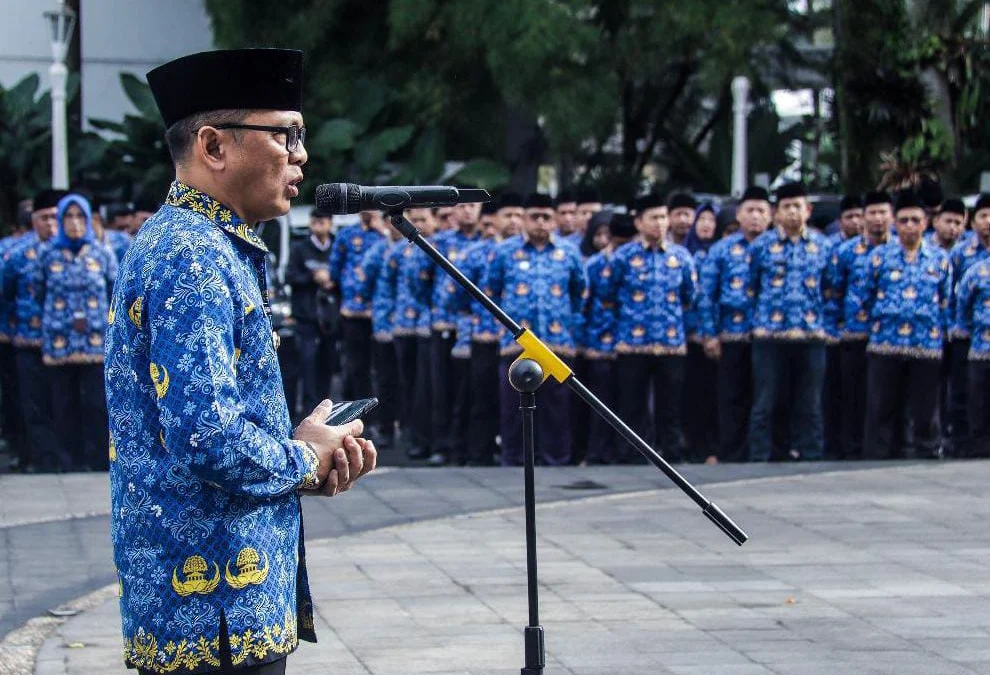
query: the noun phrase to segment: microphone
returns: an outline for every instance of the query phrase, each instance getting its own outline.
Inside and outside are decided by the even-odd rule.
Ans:
[[[337,215],[352,214],[367,210],[395,211],[409,208],[447,206],[465,203],[487,202],[493,199],[485,189],[462,189],[450,186],[363,186],[345,183],[328,183],[317,186],[315,193],[316,206]]]

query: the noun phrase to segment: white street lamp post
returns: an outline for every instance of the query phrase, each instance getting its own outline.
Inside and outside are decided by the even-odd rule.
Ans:
[[[731,83],[734,116],[733,135],[733,151],[731,192],[735,197],[740,197],[747,187],[747,119],[750,109],[748,98],[750,90],[750,82],[745,76],[737,76]]]
[[[52,119],[52,189],[68,189],[68,160],[66,106],[66,90],[68,71],[65,62],[68,47],[76,22],[76,13],[61,0],[56,10],[43,12],[50,25],[53,62],[49,70],[51,83]]]

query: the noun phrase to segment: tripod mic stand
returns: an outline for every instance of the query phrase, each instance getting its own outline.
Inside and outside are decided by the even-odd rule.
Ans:
[[[567,386],[696,503],[707,517],[738,545],[745,543],[749,536],[715,504],[709,500],[681,475],[655,450],[577,379],[567,364],[534,334],[520,325],[474,284],[448,259],[442,254],[405,218],[399,209],[388,214],[392,226],[427,255],[502,324],[523,351],[510,369],[510,384],[520,392],[523,420],[526,488],[525,501],[530,622],[525,631],[526,666],[521,670],[521,675],[542,675],[545,662],[543,629],[539,624],[535,521],[535,463],[534,430],[535,392],[550,377]]]

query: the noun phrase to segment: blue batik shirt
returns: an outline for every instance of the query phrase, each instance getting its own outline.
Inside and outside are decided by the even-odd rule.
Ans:
[[[972,337],[968,356],[969,360],[990,360],[990,257],[970,266],[966,273],[956,286],[955,309],[955,326],[960,333]]]
[[[447,331],[456,330],[458,325],[457,314],[452,298],[459,293],[459,287],[456,281],[442,270],[438,265],[431,263],[430,270],[432,277],[432,288],[431,311],[432,331]],[[457,229],[438,234],[433,241],[435,247],[456,266],[461,267],[465,251],[479,240],[478,234],[465,235]]]
[[[369,247],[361,263],[364,274],[364,280],[358,292],[363,297],[371,298],[372,313],[371,318],[373,339],[378,342],[391,342],[395,303],[395,277],[388,275],[387,255],[394,242],[384,237]]]
[[[2,288],[4,264],[7,253],[21,243],[28,234],[11,235],[0,240],[0,344],[9,343],[16,328],[16,319],[15,304],[13,300],[8,300]]]
[[[701,317],[700,302],[696,294],[696,301],[689,307],[685,311],[684,319],[685,321],[685,334],[689,342],[700,342],[703,338],[701,327]],[[695,272],[700,275],[700,270],[710,254],[710,249],[699,248],[692,255]],[[700,277],[697,291],[700,293]]]
[[[11,304],[14,323],[11,339],[14,345],[21,348],[40,348],[42,341],[42,307],[38,300],[37,284],[41,256],[47,244],[40,241],[35,233],[31,232],[24,237],[4,255],[3,274],[3,293],[6,301]]]
[[[686,248],[668,241],[649,246],[641,240],[634,240],[616,250],[601,274],[603,281],[600,292],[603,301],[614,303],[616,354],[686,355],[685,312],[696,302],[697,288],[697,275],[691,255]]]
[[[35,285],[43,308],[42,331],[42,357],[45,365],[91,364],[104,362],[104,336],[109,307],[109,294],[117,274],[117,263],[113,253],[97,242],[84,245],[76,255],[66,248],[46,247],[39,268],[39,279]],[[76,318],[81,318],[82,322],[77,327]]]
[[[970,231],[963,234],[972,234],[968,239],[964,238],[952,249],[950,256],[953,278],[958,281],[962,279],[970,267],[990,257],[990,250],[982,244],[974,232]],[[952,327],[949,340],[958,339],[967,339],[969,336],[963,332],[963,328],[957,324]]]
[[[870,353],[918,358],[937,359],[942,357],[943,343],[950,320],[950,304],[952,273],[948,255],[942,250],[923,243],[915,255],[908,255],[899,242],[893,242],[876,248],[871,252],[864,293],[864,303],[872,321],[871,334],[867,349]]]
[[[585,295],[583,307],[582,341],[581,345],[584,356],[589,359],[614,359],[615,341],[615,308],[614,301],[605,300],[602,296],[605,279],[603,273],[613,252],[601,251],[588,258],[585,263],[585,271],[588,282],[588,289]]]
[[[393,319],[393,335],[398,336],[412,336],[429,337],[431,320],[430,301],[432,286],[431,261],[424,252],[408,242],[399,241],[389,250],[387,263],[390,267],[387,274],[394,275],[395,301]]]
[[[132,239],[130,235],[121,231],[107,229],[104,235],[104,243],[112,249],[118,262],[122,261],[131,243]]]
[[[341,297],[340,316],[352,318],[371,318],[371,299],[361,294],[365,274],[361,264],[365,254],[372,244],[386,237],[377,231],[357,224],[343,227],[334,240],[329,257],[329,270],[330,278],[340,291]]]
[[[698,313],[700,318],[700,332],[704,339],[717,338],[722,341],[747,341],[751,338],[753,308],[752,304],[753,290],[749,287],[750,275],[750,243],[742,233],[737,232],[715,243],[711,248],[699,271]]]
[[[864,295],[867,278],[870,273],[870,253],[877,247],[871,245],[867,237],[861,235],[845,242],[833,251],[827,273],[827,291],[829,298],[828,303],[827,320],[829,334],[845,341],[867,340],[871,332],[871,323],[869,313],[864,305]]]
[[[754,290],[753,335],[756,339],[794,341],[825,340],[825,306],[826,298],[823,288],[826,270],[831,256],[831,246],[823,235],[806,228],[796,240],[792,241],[782,230],[771,230],[758,237],[751,246],[750,285]]]
[[[559,355],[574,356],[577,350],[576,331],[578,326],[586,280],[580,255],[574,247],[552,236],[541,251],[524,237],[512,237],[496,246],[482,281],[483,290],[514,319],[541,339]],[[508,332],[503,332],[500,341],[502,356],[510,356],[520,353],[521,349]]]
[[[158,673],[200,673],[220,667],[219,632],[222,612],[226,616],[233,665],[244,667],[274,661],[295,650],[299,638],[314,641],[312,605],[308,590],[298,490],[317,487],[318,456],[304,443],[294,440],[267,309],[263,242],[230,209],[197,190],[175,181],[162,208],[143,225],[120,269],[109,312],[105,369],[110,433],[111,532],[118,577],[126,664]]]
[[[458,288],[457,293],[451,298],[458,314],[466,314],[471,325],[470,338],[472,342],[487,343],[495,343],[499,341],[504,330],[500,323],[478,302],[471,297],[464,289]],[[493,258],[498,242],[494,239],[488,238],[474,243],[464,251],[461,270],[473,283],[481,287],[484,273]]]

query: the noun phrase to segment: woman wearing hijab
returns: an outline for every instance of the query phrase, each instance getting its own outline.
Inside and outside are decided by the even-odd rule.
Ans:
[[[109,445],[103,368],[104,356],[104,336],[108,320],[111,324],[117,317],[108,316],[109,298],[116,272],[116,260],[98,241],[93,229],[91,207],[85,198],[77,194],[68,194],[57,205],[58,232],[42,255],[36,291],[43,309],[42,322],[42,360],[48,368],[52,391],[53,413],[63,456],[67,455],[74,469],[105,470],[107,466]],[[124,320],[141,321],[141,307],[131,308]]]
[[[717,450],[718,446],[716,397],[717,363],[705,356],[700,333],[700,321],[696,304],[685,313],[685,330],[688,340],[687,368],[684,383],[682,411],[686,448],[690,460],[712,464],[717,462]],[[695,265],[699,270],[710,248],[717,240],[717,211],[711,203],[705,203],[697,207],[692,228],[687,237],[685,245],[694,259]]]

